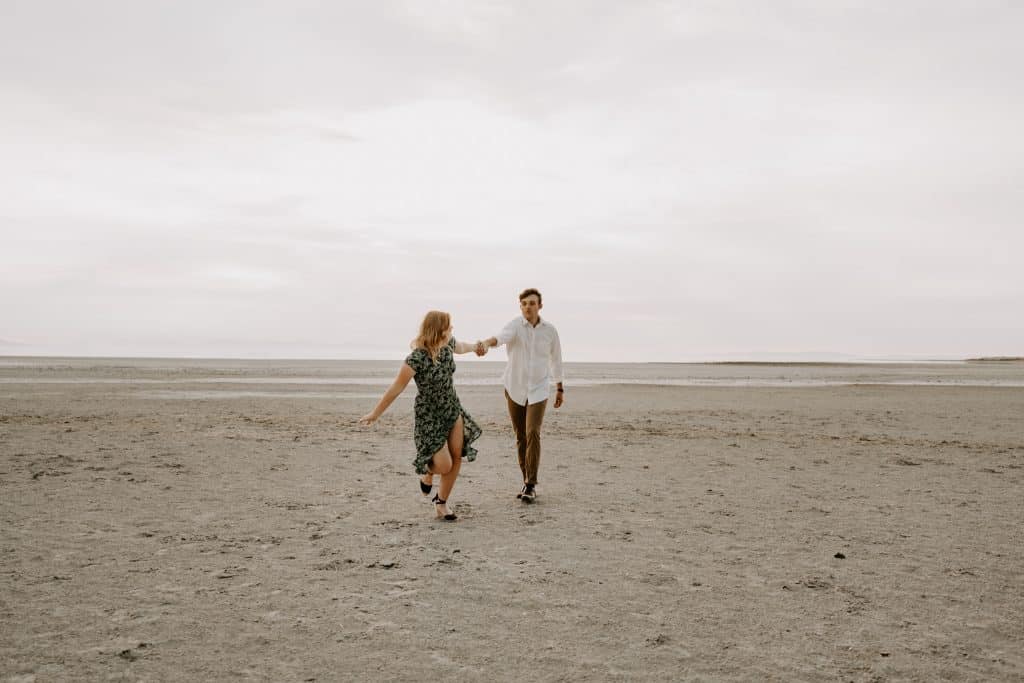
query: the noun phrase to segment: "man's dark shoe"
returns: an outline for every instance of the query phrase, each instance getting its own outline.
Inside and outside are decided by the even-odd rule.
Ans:
[[[527,503],[533,503],[536,497],[536,493],[534,485],[529,485],[529,484],[524,487],[521,497],[522,502]]]
[[[521,499],[527,488],[528,487],[524,484],[523,488],[522,489],[516,496],[517,499]]]

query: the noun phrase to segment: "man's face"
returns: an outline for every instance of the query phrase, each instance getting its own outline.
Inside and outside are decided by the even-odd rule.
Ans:
[[[523,317],[530,323],[535,323],[539,318],[539,310],[543,307],[537,296],[532,294],[520,300],[520,306]]]

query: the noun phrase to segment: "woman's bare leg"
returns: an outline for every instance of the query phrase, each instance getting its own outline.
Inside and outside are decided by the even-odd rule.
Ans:
[[[451,470],[452,461],[447,444],[436,452],[432,457],[427,466],[427,474],[421,475],[420,479],[424,484],[433,485],[433,478],[435,474],[444,474]]]
[[[461,465],[464,440],[464,426],[461,414],[453,426],[448,438],[447,449],[450,465],[447,472],[441,472],[437,470],[441,475],[441,481],[438,493],[439,498],[447,501],[457,479]]]
[[[432,478],[434,474],[439,474],[443,476],[451,471],[453,461],[446,444],[436,453],[432,457],[428,465],[428,474],[423,476],[429,476]]]

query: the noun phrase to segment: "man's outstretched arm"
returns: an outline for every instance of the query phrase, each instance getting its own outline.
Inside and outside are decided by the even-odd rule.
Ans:
[[[499,334],[480,341],[478,344],[477,353],[486,352],[487,349],[501,345],[507,345],[515,339],[516,325],[517,321],[513,321],[506,325]]]
[[[487,339],[478,341],[476,344],[475,351],[478,356],[486,355],[489,348],[499,345],[499,340],[495,337],[491,337]]]

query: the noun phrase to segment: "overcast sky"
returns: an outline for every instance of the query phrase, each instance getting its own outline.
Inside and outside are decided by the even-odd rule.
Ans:
[[[458,338],[488,337],[518,313],[517,291],[533,285],[545,294],[544,315],[559,328],[568,361],[694,360],[782,353],[946,357],[1024,353],[1024,12],[1020,3],[987,1],[484,2],[203,2],[0,1],[0,354],[401,358],[425,310],[452,311]]]

